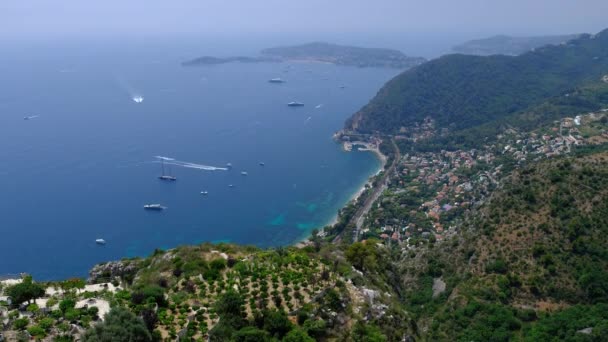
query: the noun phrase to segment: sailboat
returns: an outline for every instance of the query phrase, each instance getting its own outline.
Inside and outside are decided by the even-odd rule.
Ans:
[[[161,174],[158,178],[164,181],[176,181],[177,179],[177,178],[171,175],[165,173],[164,159],[162,157],[161,160]]]

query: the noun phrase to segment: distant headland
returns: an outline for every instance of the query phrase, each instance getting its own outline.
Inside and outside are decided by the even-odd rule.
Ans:
[[[473,40],[463,43],[452,48],[453,52],[462,54],[483,56],[496,55],[502,55],[517,56],[543,46],[552,45],[559,45],[580,37],[580,34],[570,34],[568,35],[536,36],[532,37],[515,37],[503,35],[499,35],[483,39]]]
[[[296,61],[301,61],[331,63],[337,65],[361,67],[378,67],[402,69],[407,69],[426,62],[426,58],[408,56],[397,50],[380,48],[368,48],[340,45],[320,42],[311,43],[293,46],[284,46],[264,49],[260,52],[260,56],[254,57],[241,56],[225,57],[224,58],[208,56],[199,57],[182,63],[183,66],[193,66],[221,64],[234,62],[247,63],[276,63]]]

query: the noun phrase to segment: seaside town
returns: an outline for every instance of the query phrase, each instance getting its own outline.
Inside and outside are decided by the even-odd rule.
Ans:
[[[459,218],[473,207],[481,205],[490,193],[499,186],[501,177],[529,162],[571,153],[575,146],[596,145],[608,142],[608,108],[598,112],[564,118],[554,122],[551,126],[530,132],[521,132],[514,129],[507,129],[490,143],[479,149],[430,152],[413,152],[403,153],[397,163],[394,172],[388,176],[386,189],[365,214],[359,231],[354,233],[360,241],[375,237],[388,245],[398,245],[404,250],[412,249],[421,244],[442,240],[455,233]],[[411,129],[402,129],[394,139],[416,141],[433,136],[436,132],[433,120],[429,119]],[[345,150],[350,151],[354,146],[363,145],[365,150],[379,150],[380,138],[372,137],[365,143],[346,140],[343,144]]]

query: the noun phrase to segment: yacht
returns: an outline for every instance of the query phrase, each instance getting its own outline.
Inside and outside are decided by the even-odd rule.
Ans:
[[[107,244],[105,243],[107,242],[103,239],[97,239],[95,240],[96,244],[103,245]]]
[[[270,83],[285,83],[285,81],[281,78],[274,78],[267,81]]]
[[[292,107],[299,107],[304,106],[304,103],[299,102],[295,101],[294,101],[287,103],[287,106]]]
[[[161,211],[167,208],[163,206],[160,204],[148,204],[143,206],[144,209],[147,210]]]
[[[166,181],[176,181],[177,179],[176,177],[165,173],[165,167],[164,163],[165,159],[161,158],[161,174],[158,178],[161,180]]]
[[[177,179],[176,177],[168,175],[162,175],[158,177],[159,179],[167,181],[176,181]]]

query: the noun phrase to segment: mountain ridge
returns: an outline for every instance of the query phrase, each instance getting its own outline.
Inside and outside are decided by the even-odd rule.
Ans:
[[[401,127],[418,123],[429,117],[437,121],[439,127],[455,130],[467,128],[489,122],[524,109],[549,97],[560,95],[586,81],[598,80],[608,72],[608,29],[594,36],[584,35],[561,46],[546,46],[516,57],[502,56],[479,56],[449,55],[436,59],[404,72],[387,83],[372,100],[345,123],[345,129],[362,133],[371,133],[375,131],[392,134],[397,133]]]
[[[571,34],[567,35],[534,36],[522,37],[504,35],[497,35],[486,38],[471,40],[455,46],[451,49],[455,53],[459,53],[463,54],[485,56],[498,54],[515,56],[546,45],[557,45],[565,43],[580,36],[580,34]]]

